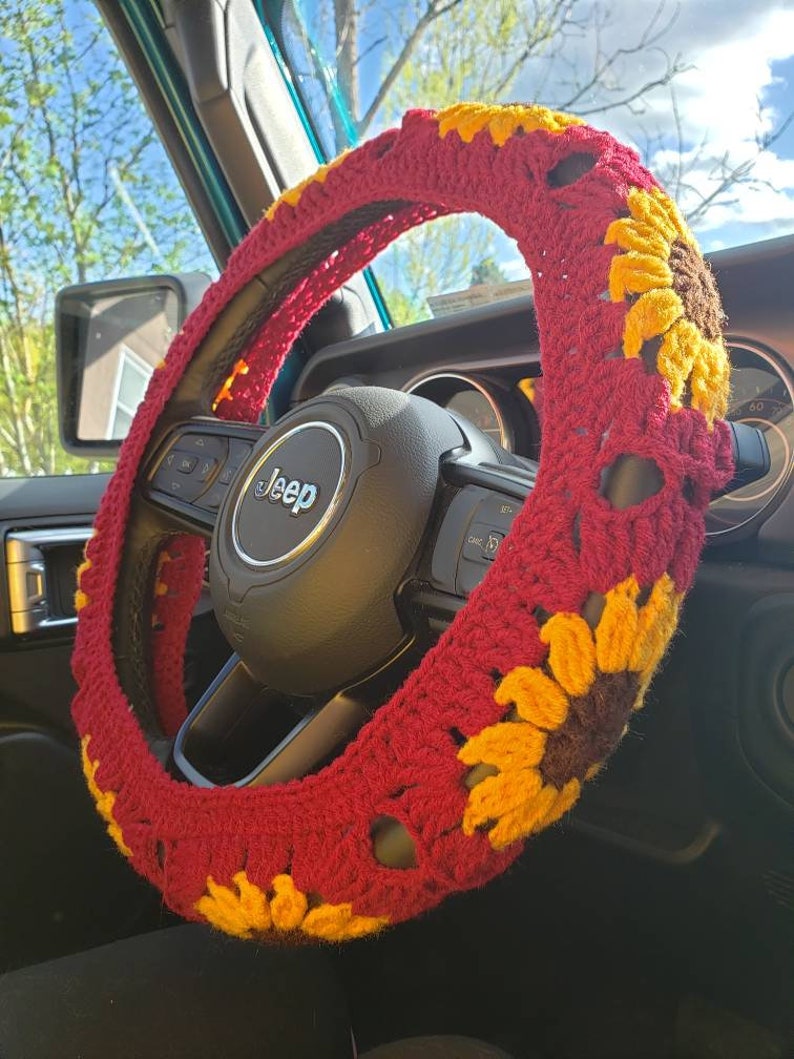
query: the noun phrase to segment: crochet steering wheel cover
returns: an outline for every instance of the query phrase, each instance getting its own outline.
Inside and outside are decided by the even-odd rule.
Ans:
[[[73,666],[79,688],[73,707],[89,788],[118,848],[180,914],[242,937],[348,939],[416,915],[456,891],[480,886],[505,869],[521,851],[524,839],[560,818],[620,739],[671,637],[704,540],[703,513],[712,492],[730,478],[730,442],[720,418],[727,404],[728,361],[720,333],[721,311],[714,283],[678,210],[630,150],[572,117],[537,107],[464,104],[440,112],[410,111],[400,126],[342,156],[278,200],[240,246],[176,339],[149,386],[99,510],[78,581],[79,619]],[[159,419],[200,344],[225,306],[263,269],[354,211],[381,202],[384,209],[322,261],[309,264],[262,324],[243,357],[224,369],[213,407],[222,418],[255,421],[293,339],[334,290],[405,229],[448,212],[481,212],[514,237],[532,272],[545,378],[543,452],[537,484],[485,578],[439,643],[336,761],[319,773],[277,787],[198,789],[172,779],[161,767],[117,678],[112,639],[116,589],[136,476]],[[162,729],[171,735],[185,715],[181,657],[201,581],[204,547],[200,539],[180,534],[162,542],[153,572],[152,688]],[[601,489],[603,474],[626,457],[654,462],[662,484],[655,494],[627,508],[612,507]],[[414,840],[416,867],[386,868],[374,858],[371,828],[383,816],[398,820]],[[469,789],[470,769],[484,765],[486,778]]]

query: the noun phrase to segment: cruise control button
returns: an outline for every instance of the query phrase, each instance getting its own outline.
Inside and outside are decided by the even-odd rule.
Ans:
[[[505,532],[511,527],[513,520],[522,508],[521,502],[509,498],[496,495],[492,495],[483,500],[477,508],[476,517],[479,523],[484,523]]]

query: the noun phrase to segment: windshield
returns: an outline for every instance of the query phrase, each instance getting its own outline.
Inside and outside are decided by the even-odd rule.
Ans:
[[[706,251],[794,232],[794,11],[791,4],[732,0],[685,0],[678,4],[641,0],[600,3],[587,0],[385,0],[265,0],[261,10],[270,25],[321,156],[327,159],[394,124],[409,107],[439,108],[465,99],[492,102],[531,101],[574,113],[632,145],[680,205]],[[394,323],[405,323],[521,292],[532,285],[516,245],[487,220],[469,215],[443,218],[403,235],[372,266]]]

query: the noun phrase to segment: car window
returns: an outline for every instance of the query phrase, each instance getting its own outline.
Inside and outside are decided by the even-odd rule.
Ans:
[[[794,7],[775,0],[741,3],[730,0],[514,0],[334,0],[254,0],[271,28],[326,158],[394,124],[408,107],[440,108],[466,99],[487,102],[531,101],[576,114],[632,145],[676,199],[706,251],[794,232]],[[402,236],[372,266],[395,324],[407,322],[522,291],[528,284],[528,274],[515,244],[482,217],[462,216],[443,219]]]
[[[94,6],[87,0],[7,0],[0,9],[0,476],[83,473],[109,466],[67,455],[59,444],[54,348],[53,305],[56,292],[67,284],[155,272],[204,272],[214,276],[218,271],[183,191],[132,80]],[[121,431],[142,394],[147,378],[132,358],[118,378],[117,431]]]

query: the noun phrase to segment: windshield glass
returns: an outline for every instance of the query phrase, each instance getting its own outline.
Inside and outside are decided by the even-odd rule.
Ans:
[[[706,251],[794,232],[794,10],[789,3],[688,0],[675,4],[661,0],[520,0],[333,0],[265,0],[263,8],[323,157],[328,158],[396,123],[404,111],[413,107],[439,108],[465,99],[492,102],[531,101],[576,114],[631,144],[678,202]],[[483,217],[457,216],[441,219],[403,236],[372,266],[395,324],[405,323],[521,292],[531,285],[515,244]]]

